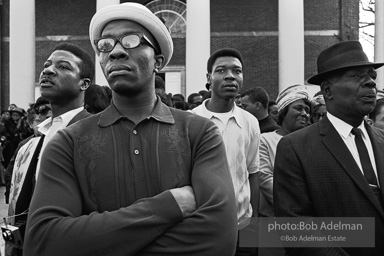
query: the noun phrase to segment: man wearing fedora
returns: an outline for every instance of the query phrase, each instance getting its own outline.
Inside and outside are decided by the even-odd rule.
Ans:
[[[100,58],[101,67],[112,90],[112,100],[110,106],[103,111],[58,132],[47,145],[41,160],[41,169],[30,209],[26,231],[25,255],[53,255],[57,256],[86,255],[233,255],[236,247],[237,225],[235,195],[227,163],[224,143],[214,123],[202,117],[166,106],[155,93],[155,76],[171,59],[173,48],[171,35],[161,20],[143,5],[131,2],[105,7],[96,13],[90,23],[90,37],[93,48]]]
[[[317,123],[283,137],[278,145],[275,162],[274,178],[274,190],[275,214],[279,217],[298,217],[302,216],[323,217],[370,217],[375,219],[375,247],[343,247],[343,244],[331,244],[327,247],[307,248],[285,248],[289,255],[384,255],[384,206],[383,202],[384,192],[383,188],[384,182],[384,132],[367,124],[363,118],[375,108],[377,87],[375,82],[376,74],[375,69],[381,67],[384,63],[370,63],[358,41],[344,41],[331,46],[320,53],[317,60],[317,67],[318,73],[307,81],[312,84],[320,85],[326,103],[328,114]]]

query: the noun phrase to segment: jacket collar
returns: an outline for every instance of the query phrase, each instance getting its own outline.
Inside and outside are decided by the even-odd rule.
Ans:
[[[152,118],[158,121],[158,122],[162,122],[166,123],[173,124],[175,123],[174,118],[169,107],[162,103],[159,97],[157,95],[157,100],[155,104],[155,106],[152,112],[147,118],[148,119]],[[107,107],[100,115],[99,123],[98,124],[102,127],[106,127],[110,126],[115,123],[122,118],[125,118],[118,110],[114,104],[112,99],[110,106]]]

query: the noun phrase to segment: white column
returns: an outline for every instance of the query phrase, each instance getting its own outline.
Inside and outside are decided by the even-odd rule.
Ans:
[[[206,66],[207,61],[210,55],[210,0],[187,0],[187,15],[186,38],[186,98],[192,93],[197,92],[201,90],[205,90],[206,76],[207,71]]]
[[[95,83],[99,85],[108,85],[108,83],[102,71],[101,67],[99,63],[99,58],[96,53],[95,56]],[[120,0],[97,0],[96,3],[96,9],[97,11],[107,6],[115,4],[120,4]]]
[[[10,82],[9,86],[10,90],[10,104],[14,103],[19,107],[28,110],[29,104],[35,102],[35,31],[35,1],[31,0],[27,1],[23,0],[10,0],[10,57],[9,61],[10,69]]]
[[[375,62],[384,62],[384,4],[383,0],[376,0],[375,3],[375,39],[374,43],[375,47],[375,51],[374,58]],[[382,68],[377,69],[377,85],[379,89],[383,89],[384,87],[384,67],[380,67]]]
[[[286,87],[295,84],[303,84],[304,82],[305,71],[304,62],[305,62],[304,55],[304,11],[303,0],[279,0],[279,13],[278,17],[279,21],[278,23],[279,27],[278,49],[279,53],[279,92]]]

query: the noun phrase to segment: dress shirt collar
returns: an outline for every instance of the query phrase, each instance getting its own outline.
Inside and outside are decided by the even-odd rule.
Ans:
[[[55,117],[52,121],[52,118],[50,117],[42,122],[38,125],[37,126],[39,132],[45,135],[47,135],[48,132],[53,122],[61,122],[62,125],[61,126],[62,128],[66,127],[73,118],[84,109],[83,105],[82,107],[77,108],[69,111],[57,117]]]
[[[353,127],[349,124],[340,119],[328,112],[327,115],[327,116],[329,120],[335,128],[340,135],[345,139],[351,134],[351,131]],[[365,127],[364,122],[363,120],[362,122],[357,128],[361,129],[361,130],[363,134],[363,138],[368,138],[368,134]]]
[[[152,118],[160,122],[168,123],[170,124],[174,124],[175,122],[172,114],[169,108],[169,107],[162,103],[160,98],[157,96],[157,102],[156,100],[155,106],[152,112],[147,118],[148,119]],[[101,114],[99,121],[99,125],[103,127],[105,127],[109,126],[113,124],[119,120],[124,117],[118,110],[114,104],[112,99],[110,106],[105,109]]]
[[[233,109],[232,109],[230,118],[232,118],[234,119],[236,123],[240,128],[244,126],[244,121],[240,111],[245,111],[241,109],[234,103],[233,104]],[[216,118],[221,119],[217,116],[215,116],[216,113],[211,111],[207,109],[206,105],[209,101],[211,99],[206,99],[199,107],[201,107],[202,113],[202,115],[210,119],[213,117],[214,118]]]

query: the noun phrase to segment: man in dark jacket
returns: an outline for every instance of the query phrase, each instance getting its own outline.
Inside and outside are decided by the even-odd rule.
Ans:
[[[318,122],[300,130],[289,134],[283,137],[278,144],[275,161],[274,180],[274,198],[275,216],[280,217],[361,217],[374,218],[375,226],[372,236],[376,246],[349,247],[357,244],[342,244],[326,243],[321,247],[286,248],[288,255],[384,255],[384,205],[383,201],[384,191],[382,187],[384,183],[384,132],[367,124],[364,118],[374,109],[376,100],[376,74],[375,69],[381,67],[384,63],[370,63],[359,41],[344,41],[336,44],[322,51],[317,60],[318,74],[309,79],[308,83],[320,85],[327,108],[327,115]],[[366,225],[365,236],[369,235]],[[343,232],[348,238],[348,232]]]
[[[23,238],[30,202],[33,194],[37,176],[39,172],[40,160],[45,146],[57,131],[79,120],[91,115],[84,108],[84,93],[91,83],[94,77],[94,64],[89,54],[82,49],[74,45],[64,43],[55,47],[52,53],[44,63],[44,68],[40,75],[39,81],[41,95],[50,102],[51,116],[38,125],[38,131],[44,135],[30,139],[24,146],[20,148],[16,157],[12,176],[12,180],[10,190],[10,198],[8,212],[8,222],[13,225],[19,226],[22,240]],[[5,255],[22,255],[22,243],[7,241]]]

